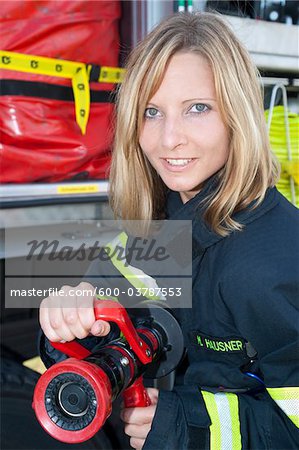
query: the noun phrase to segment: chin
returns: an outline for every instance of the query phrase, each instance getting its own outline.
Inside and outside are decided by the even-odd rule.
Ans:
[[[197,192],[200,188],[199,189],[200,184],[181,183],[168,182],[170,183],[165,183],[167,187],[173,191],[178,192]]]

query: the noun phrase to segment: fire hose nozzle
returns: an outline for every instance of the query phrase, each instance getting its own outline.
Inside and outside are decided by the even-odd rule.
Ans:
[[[62,362],[55,364],[44,373],[39,380],[36,386],[34,394],[33,405],[37,419],[46,432],[56,439],[68,443],[79,443],[87,440],[94,436],[100,429],[111,414],[112,404],[111,382],[105,372],[99,367],[86,361],[70,358]]]
[[[142,375],[155,366],[149,363],[157,363],[161,360],[162,370],[156,368],[156,372],[162,376],[174,369],[181,357],[183,350],[183,339],[180,328],[171,314],[162,308],[151,308],[148,320],[141,319],[136,330],[125,308],[117,302],[109,300],[95,301],[95,318],[117,323],[122,335],[120,338],[95,349],[93,354],[77,341],[64,343],[52,342],[52,346],[66,354],[69,358],[50,367],[40,378],[35,388],[33,402],[33,408],[40,424],[53,438],[68,443],[81,443],[93,437],[101,428],[111,413],[112,407],[112,402],[119,394],[123,393],[125,407],[149,406],[150,401],[142,381]]]

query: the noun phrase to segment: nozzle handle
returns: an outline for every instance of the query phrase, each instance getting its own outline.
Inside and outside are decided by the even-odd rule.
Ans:
[[[94,304],[95,320],[103,320],[116,323],[136,355],[143,364],[147,364],[152,362],[153,356],[145,341],[143,341],[136,331],[126,310],[120,303],[112,300],[99,300],[95,299]],[[75,341],[63,343],[57,342],[50,342],[53,347],[71,357],[74,357],[78,359],[83,359],[90,355],[90,352],[82,345]]]
[[[142,377],[140,377],[135,380],[133,384],[126,389],[123,394],[124,402],[126,408],[139,407],[145,407],[150,405],[151,403],[150,399],[144,386],[143,383]]]

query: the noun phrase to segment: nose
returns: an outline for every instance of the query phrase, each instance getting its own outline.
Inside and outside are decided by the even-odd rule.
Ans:
[[[163,147],[167,150],[171,150],[175,149],[180,146],[187,144],[188,141],[186,131],[181,119],[179,118],[166,118],[163,122],[162,130],[161,143]]]

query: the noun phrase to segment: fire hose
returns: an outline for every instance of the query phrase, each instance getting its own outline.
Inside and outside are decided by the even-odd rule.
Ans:
[[[50,367],[39,379],[34,392],[33,407],[37,418],[42,427],[55,439],[68,443],[79,443],[89,439],[101,429],[112,410],[112,402],[122,393],[125,407],[133,407],[150,406],[150,401],[143,383],[143,376],[150,378],[157,378],[165,376],[175,369],[183,354],[183,337],[179,324],[168,310],[157,306],[148,304],[145,308],[138,309],[138,315],[134,320],[134,325],[125,308],[117,302],[109,300],[95,301],[95,320],[103,320],[116,323],[120,331],[120,337],[109,342],[91,352],[77,341],[63,343],[51,342],[52,346],[66,354],[69,358]]]

